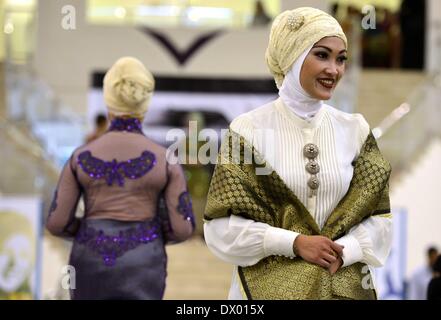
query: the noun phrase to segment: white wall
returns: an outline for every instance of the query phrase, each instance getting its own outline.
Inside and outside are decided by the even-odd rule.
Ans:
[[[437,0],[427,0],[426,9],[426,26],[427,30],[426,37],[426,50],[425,52],[426,56],[425,61],[426,59],[425,69],[429,72],[433,72],[436,70],[441,70],[441,1]]]
[[[391,188],[391,205],[395,208],[403,208],[407,210],[408,217],[407,262],[407,275],[409,276],[414,270],[418,266],[426,262],[426,251],[428,246],[434,244],[441,250],[441,192],[440,188],[441,174],[441,141],[438,139],[430,145],[426,152],[400,182]]]

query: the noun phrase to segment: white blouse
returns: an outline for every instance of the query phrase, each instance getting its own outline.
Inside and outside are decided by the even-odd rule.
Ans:
[[[231,130],[237,132],[254,145],[313,216],[319,227],[323,228],[326,220],[347,192],[353,175],[352,161],[357,158],[370,129],[368,124],[362,115],[345,113],[325,104],[311,120],[305,120],[299,117],[279,99],[236,118],[230,125]],[[293,243],[298,233],[280,228],[272,227],[267,224],[232,215],[228,217],[206,221],[204,225],[205,240],[212,252],[222,260],[238,266],[251,266],[269,255],[281,255],[294,258]],[[359,262],[368,263],[373,277],[372,267],[379,267],[384,264],[391,246],[391,214],[386,214],[368,218],[352,228],[347,234],[335,242],[343,246],[343,267]],[[303,146],[311,142],[318,146],[319,152],[317,159],[321,171],[316,175],[320,182],[316,196],[309,197],[307,183],[310,176],[305,167],[307,160],[303,155]],[[240,289],[240,281],[235,270],[228,299],[241,299],[245,298]],[[268,135],[263,134],[257,129],[264,129],[274,134],[269,142]]]

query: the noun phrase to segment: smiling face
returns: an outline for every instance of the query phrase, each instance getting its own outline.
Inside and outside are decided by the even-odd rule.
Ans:
[[[347,51],[343,40],[337,37],[325,37],[316,43],[309,52],[302,66],[300,74],[300,82],[304,90],[312,97],[321,100],[326,100],[330,99],[335,88],[345,71],[345,62],[347,59]]]

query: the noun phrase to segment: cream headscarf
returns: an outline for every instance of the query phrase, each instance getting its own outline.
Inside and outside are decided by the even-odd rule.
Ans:
[[[277,87],[280,88],[283,82],[284,77],[291,68],[293,64],[306,49],[313,45],[321,39],[325,37],[336,36],[342,39],[347,47],[347,39],[339,23],[330,15],[318,9],[307,7],[303,7],[292,10],[285,11],[276,17],[272,25],[270,34],[269,43],[266,53],[266,60],[269,68],[275,79]]]
[[[111,68],[109,69],[104,78],[104,99],[109,112],[117,116],[121,116],[126,115],[134,117],[141,117],[146,113],[150,99],[154,89],[155,82],[153,76],[140,61],[132,57],[124,57],[117,60]]]

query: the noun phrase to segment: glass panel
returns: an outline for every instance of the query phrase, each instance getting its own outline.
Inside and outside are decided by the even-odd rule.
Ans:
[[[268,0],[257,1],[253,0],[230,1],[224,0],[133,0],[126,1],[108,0],[88,0],[87,5],[87,18],[90,23],[94,24],[127,25],[164,26],[209,27],[241,28],[258,25],[264,25],[270,22],[280,11],[280,1]]]
[[[6,51],[0,53],[0,60],[3,54],[10,61],[15,63],[24,64],[30,61],[34,50],[34,40],[36,8],[36,0],[7,0],[9,1],[4,1],[0,7],[3,16],[0,20],[2,28],[1,33],[3,33],[2,37],[0,41],[4,42],[4,50]]]

